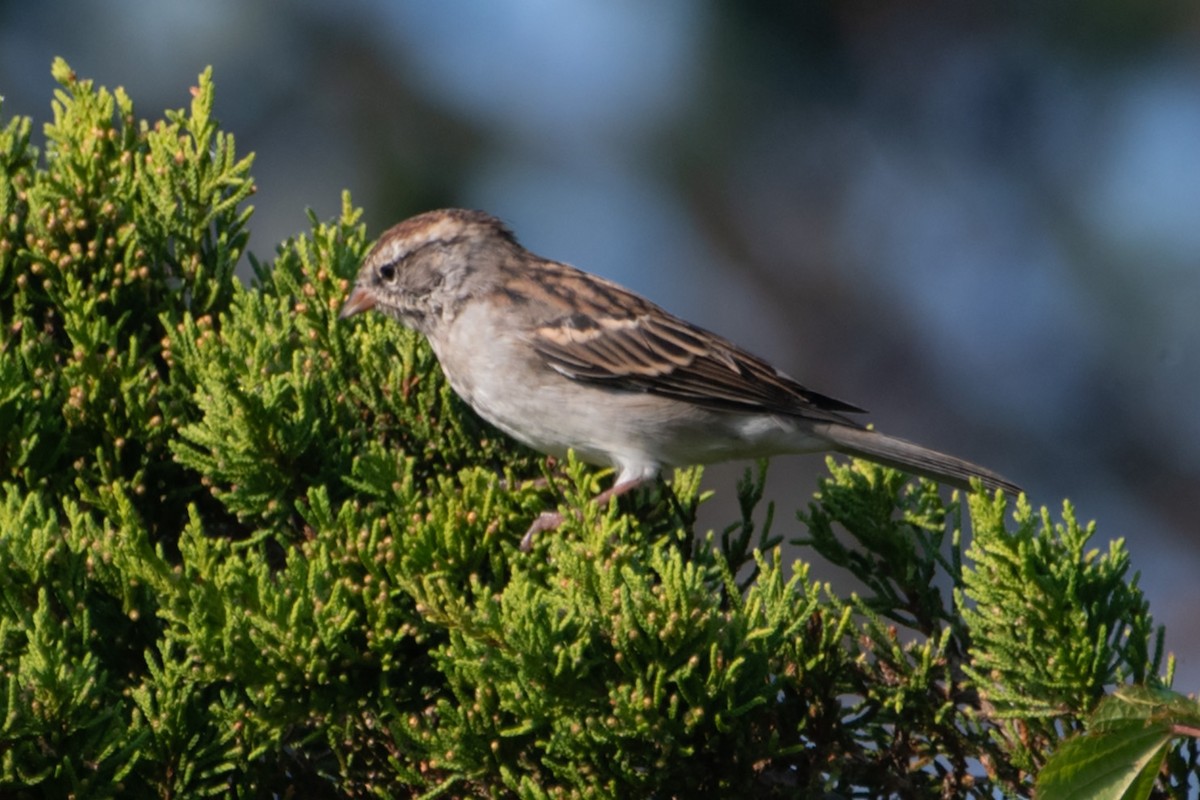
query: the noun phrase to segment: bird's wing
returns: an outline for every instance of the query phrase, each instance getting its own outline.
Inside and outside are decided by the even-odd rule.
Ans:
[[[603,309],[593,306],[588,313],[569,313],[533,328],[530,338],[533,346],[548,366],[571,379],[608,386],[614,389],[650,393],[686,401],[700,406],[758,413],[778,413],[857,426],[842,413],[863,411],[858,407],[812,391],[763,361],[719,336],[685,322],[648,301],[613,284],[603,283],[608,301]]]

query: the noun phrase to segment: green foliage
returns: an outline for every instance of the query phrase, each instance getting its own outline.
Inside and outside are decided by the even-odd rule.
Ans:
[[[1153,794],[1157,777],[1164,771],[1171,777],[1196,775],[1198,755],[1195,739],[1200,738],[1200,708],[1194,700],[1163,689],[1127,686],[1102,700],[1088,723],[1088,733],[1066,741],[1038,776],[1037,785],[1038,797],[1044,800],[1085,797],[1107,800],[1141,800]],[[1175,753],[1175,763],[1164,770],[1172,738],[1187,736],[1189,741]],[[1170,786],[1172,796],[1185,796],[1194,792],[1195,787],[1184,781]]]
[[[1128,579],[1129,557],[1120,540],[1111,542],[1107,553],[1087,549],[1095,526],[1080,527],[1069,504],[1064,505],[1063,522],[1055,526],[1045,508],[1038,517],[1024,501],[1016,508],[1014,530],[1005,530],[1003,506],[981,495],[971,499],[975,537],[967,554],[976,564],[964,574],[963,618],[971,629],[976,654],[966,672],[978,687],[987,711],[1002,721],[995,734],[1005,739],[1021,767],[1035,770],[1064,728],[1075,729],[1079,722],[1063,712],[1093,710],[1108,687],[1130,682],[1157,684],[1161,661],[1161,630],[1157,635],[1145,600],[1137,586],[1137,576]]]
[[[916,721],[917,731],[937,731],[940,723],[951,720],[953,734],[919,756],[936,759],[958,747],[1006,791],[1023,793],[1064,735],[1080,729],[1109,689],[1129,683],[1169,686],[1172,666],[1161,676],[1163,629],[1155,628],[1121,540],[1111,542],[1106,555],[1087,548],[1096,526],[1079,526],[1069,503],[1065,503],[1061,523],[1054,523],[1044,508],[1037,517],[1022,497],[1011,516],[1016,528],[1006,526],[1007,500],[977,492],[969,497],[972,543],[963,553],[958,505],[945,506],[929,483],[906,489],[900,474],[859,461],[844,467],[829,462],[835,480],[824,483],[818,501],[802,516],[810,535],[802,542],[856,576],[870,592],[858,602],[867,618],[882,617],[907,630],[946,671],[940,684],[948,699],[931,719]],[[1169,781],[1185,788],[1195,757],[1186,757],[1173,762]],[[885,641],[877,632],[863,639],[864,649],[880,659]],[[886,700],[911,711],[912,696]],[[904,693],[919,685],[912,675],[900,683]],[[1131,762],[1110,762],[1130,769]],[[967,787],[955,786],[955,796]]]
[[[5,339],[0,355],[4,389],[0,399],[0,422],[9,433],[0,449],[0,477],[54,497],[78,493],[90,504],[114,512],[113,482],[126,486],[146,520],[169,531],[182,521],[189,482],[167,448],[178,422],[189,414],[190,404],[163,361],[164,333],[187,316],[203,317],[225,307],[236,286],[232,272],[245,246],[250,209],[238,207],[254,188],[248,174],[251,158],[236,159],[232,137],[219,132],[210,115],[213,88],[208,72],[201,76],[189,113],[174,111],[153,126],[135,119],[131,100],[121,91],[95,90],[58,59],[52,70],[61,87],[53,104],[54,121],[45,127],[46,149],[40,167],[28,142],[29,121],[16,119],[5,126],[0,159],[5,166],[0,198],[4,205],[0,297]]]
[[[666,797],[961,796],[1029,795],[1034,772],[1113,687],[1129,681],[1165,686],[1157,634],[1119,541],[1098,558],[1067,506],[1060,525],[1020,504],[1007,531],[1004,500],[973,496],[968,513],[975,541],[962,552],[962,508],[928,484],[862,462],[836,466],[802,517],[811,533],[800,546],[848,570],[867,588],[847,599],[810,579],[807,562],[785,562],[763,501],[764,463],[737,486],[741,515],[720,533],[696,534],[699,469],[605,509],[588,502],[608,476],[571,460],[552,465],[484,426],[450,391],[421,338],[375,315],[340,323],[335,317],[369,241],[347,196],[340,216],[282,244],[268,263],[250,257],[251,286],[234,279],[248,244],[250,161],[214,123],[211,75],[202,73],[188,110],[141,122],[124,92],[96,88],[56,61],[57,92],[42,154],[31,145],[29,120],[0,121],[0,656],[5,715],[0,727],[0,795],[17,797],[194,796]],[[1102,704],[1089,729],[1125,768],[1112,783],[1178,789],[1195,759],[1168,743],[1192,717],[1147,711],[1129,744]],[[564,527],[520,553],[520,535],[541,510],[557,505],[567,513]],[[1067,743],[1085,775],[1098,750]],[[1069,785],[1073,774],[1056,767],[1047,786]]]

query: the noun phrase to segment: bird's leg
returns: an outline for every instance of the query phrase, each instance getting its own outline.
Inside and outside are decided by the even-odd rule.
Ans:
[[[534,536],[542,532],[554,530],[560,526],[564,520],[563,513],[556,511],[544,511],[533,522],[521,540],[520,549],[523,553],[531,550]],[[642,485],[647,481],[643,477],[618,483],[597,495],[591,502],[602,506],[613,500]]]
[[[618,483],[597,495],[592,501],[599,505],[604,505],[613,499],[619,497],[636,488],[645,484],[646,478],[637,478]]]
[[[519,546],[521,552],[529,552],[532,548],[532,544],[534,536],[545,531],[556,530],[562,523],[565,517],[558,511],[543,511],[532,523],[524,535]]]

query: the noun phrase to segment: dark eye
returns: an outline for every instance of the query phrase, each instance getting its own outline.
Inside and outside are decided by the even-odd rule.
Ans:
[[[393,264],[389,263],[382,265],[379,269],[379,274],[384,281],[391,282],[395,279],[395,268]]]

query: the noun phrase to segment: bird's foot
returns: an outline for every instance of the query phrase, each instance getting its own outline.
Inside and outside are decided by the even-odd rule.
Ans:
[[[562,524],[565,518],[561,512],[553,511],[544,511],[533,522],[521,540],[520,549],[523,553],[531,550],[534,537],[541,532],[555,530]],[[601,506],[643,484],[645,480],[637,479],[617,484],[597,495],[591,502]],[[578,508],[573,512],[579,516]]]
[[[527,553],[531,550],[534,536],[544,531],[556,530],[564,520],[563,513],[546,511],[541,513],[534,521],[524,535],[520,543],[520,550]]]

